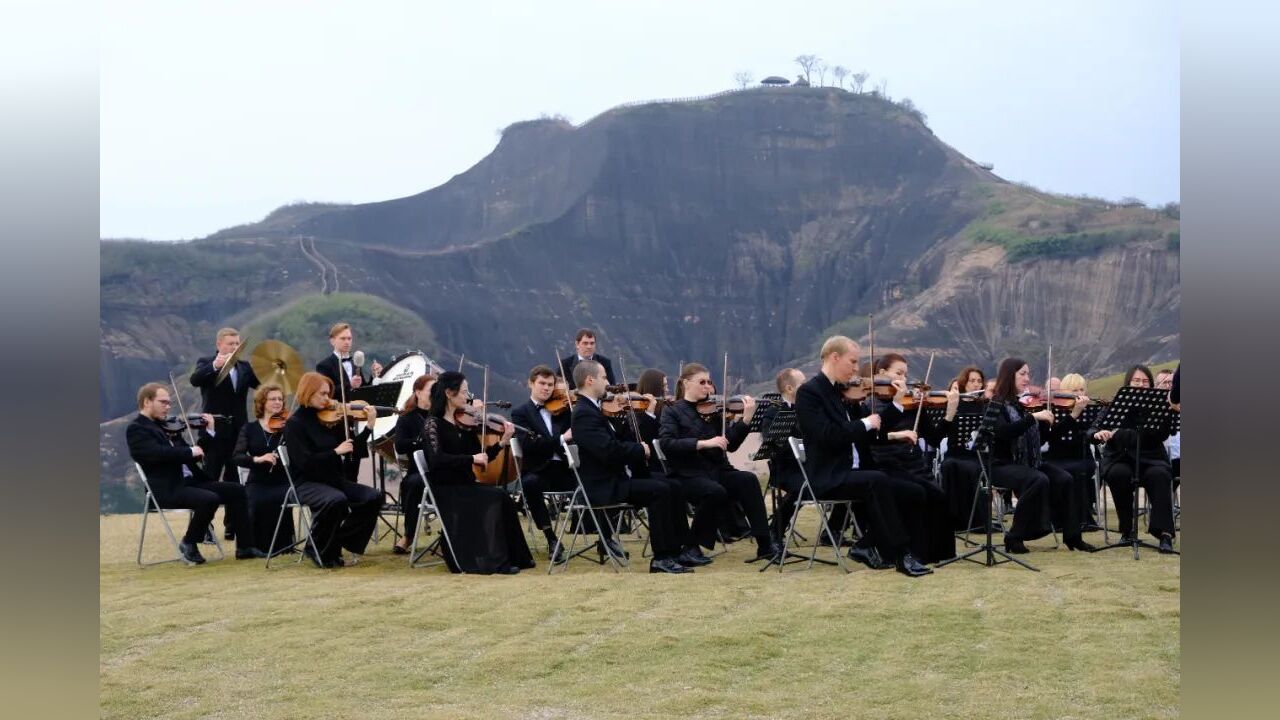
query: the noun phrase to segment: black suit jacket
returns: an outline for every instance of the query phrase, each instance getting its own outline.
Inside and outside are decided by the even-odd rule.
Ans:
[[[342,393],[351,393],[352,387],[346,373],[340,366],[336,354],[330,353],[327,357],[317,363],[314,370],[328,377],[333,384],[332,398],[336,401],[341,401],[343,397]],[[371,383],[372,377],[365,372],[364,368],[356,368],[352,369],[359,374],[362,379],[362,387],[366,387]],[[339,382],[343,387],[339,390]]]
[[[524,457],[523,471],[535,473],[545,468],[555,454],[561,452],[560,437],[571,428],[571,413],[567,411],[551,416],[554,434],[547,429],[538,407],[531,399],[512,410],[511,421],[515,424],[534,431],[533,435],[521,432],[520,441]]]
[[[840,393],[824,374],[819,372],[798,388],[796,403],[797,423],[804,441],[807,459],[806,469],[815,492],[820,496],[834,486],[852,470],[852,445],[858,443],[860,456],[865,460],[867,456],[861,448],[867,446],[872,434],[861,420],[855,408],[852,413],[846,407]]]
[[[192,470],[192,481],[209,481],[193,456],[191,448],[182,436],[173,437],[164,431],[156,421],[139,414],[127,427],[126,438],[131,458],[141,466],[152,489],[163,507],[173,491],[186,484],[181,467],[185,465]],[[196,443],[200,445],[207,436],[202,434]]]
[[[565,373],[567,373],[566,382],[568,387],[571,389],[577,388],[573,378],[575,368],[579,362],[576,353],[561,360]],[[601,364],[605,370],[608,384],[612,385],[617,383],[611,363],[610,359],[597,353],[593,355],[593,360]]]
[[[659,437],[669,466],[668,471],[670,476],[687,478],[716,475],[721,471],[734,469],[729,461],[726,453],[716,449],[698,450],[696,446],[700,440],[714,438],[720,434],[721,420],[718,414],[709,418],[699,415],[694,404],[682,399],[663,409],[661,416]],[[747,424],[739,420],[727,425],[728,453],[737,450],[749,434]]]
[[[633,463],[644,464],[645,458],[643,446],[638,443],[619,438],[602,412],[590,399],[582,397],[575,406],[572,419],[573,440],[579,450],[580,466],[578,472],[590,502],[594,505],[610,504],[623,501],[629,494],[629,479],[626,473],[626,466]]]
[[[213,367],[214,356],[199,358],[190,379],[192,385],[200,389],[202,398],[202,411],[210,414],[225,415],[231,418],[231,428],[236,431],[247,422],[248,415],[246,401],[250,389],[258,387],[260,383],[249,362],[240,359],[236,364],[237,382],[234,388],[229,374],[221,383],[215,384],[219,370]]]

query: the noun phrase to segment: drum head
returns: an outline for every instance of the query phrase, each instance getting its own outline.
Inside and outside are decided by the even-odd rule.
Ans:
[[[428,373],[429,361],[421,351],[410,351],[393,359],[378,378],[374,379],[373,384],[380,384],[397,382],[401,385],[396,404],[396,409],[401,409],[412,394],[412,384],[416,378]],[[376,441],[394,429],[398,416],[378,417],[374,424],[372,438]]]

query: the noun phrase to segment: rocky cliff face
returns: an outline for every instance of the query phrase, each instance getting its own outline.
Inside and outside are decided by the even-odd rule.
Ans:
[[[1056,367],[1097,374],[1129,363],[1168,358],[1178,351],[1179,259],[1167,238],[1178,223],[1153,211],[1048,195],[1006,183],[949,148],[909,114],[882,99],[830,89],[753,89],[702,102],[646,105],[605,113],[580,128],[550,120],[509,127],[493,153],[444,185],[412,197],[365,205],[296,207],[189,244],[102,243],[103,419],[129,412],[135,387],[164,369],[192,361],[222,324],[243,324],[301,293],[338,290],[376,294],[422,318],[446,354],[485,362],[512,386],[531,365],[552,360],[553,348],[567,353],[576,327],[597,327],[604,354],[625,357],[629,375],[650,364],[673,372],[679,359],[719,363],[720,353],[729,351],[732,375],[749,383],[768,377],[779,367],[811,358],[825,333],[861,335],[874,312],[877,347],[906,349],[922,366],[930,349],[939,351],[934,373],[952,372],[971,360],[992,366],[1005,353],[1022,352],[1031,360],[1053,343]]]

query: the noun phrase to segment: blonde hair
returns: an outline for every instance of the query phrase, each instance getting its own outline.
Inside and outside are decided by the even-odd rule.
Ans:
[[[146,401],[153,400],[156,396],[158,390],[168,390],[168,386],[164,384],[156,382],[144,384],[139,390],[137,398],[139,411],[143,408]]]
[[[351,328],[351,324],[344,322],[338,322],[331,326],[329,333],[329,338],[332,339],[342,332]]]
[[[229,327],[223,327],[217,331],[215,338],[215,343],[220,343],[224,337],[233,336],[239,336],[240,333],[235,328]]]
[[[1062,377],[1060,381],[1059,391],[1064,392],[1070,392],[1083,391],[1086,386],[1086,381],[1084,377],[1077,373],[1071,373]]]
[[[844,355],[859,349],[858,344],[849,337],[841,335],[828,337],[824,342],[820,351],[820,359],[825,360],[829,355],[834,354]]]

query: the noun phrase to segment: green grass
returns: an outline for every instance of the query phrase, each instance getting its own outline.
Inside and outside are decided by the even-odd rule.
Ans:
[[[1151,233],[1147,230],[1128,228],[1101,230],[1088,232],[1058,233],[1040,236],[1027,235],[1010,229],[987,226],[977,226],[970,231],[970,237],[977,242],[995,244],[1005,248],[1008,262],[1019,262],[1039,258],[1069,258],[1090,256],[1110,247],[1124,245],[1150,237]]]
[[[1096,399],[1111,399],[1123,383],[1126,371],[1121,372],[1095,379],[1088,379],[1087,391],[1090,397]],[[1180,364],[1180,360],[1171,360],[1171,361],[1150,365],[1153,376],[1166,369],[1172,371]]]
[[[512,577],[452,576],[439,567],[413,570],[382,541],[355,567],[323,572],[308,565],[265,571],[261,561],[213,561],[193,569],[172,564],[139,570],[133,563],[139,516],[103,516],[101,523],[100,596],[100,704],[104,718],[372,718],[994,718],[1177,717],[1180,699],[1180,566],[1177,558],[1145,554],[1139,563],[1119,549],[1088,557],[1038,540],[1027,558],[1043,572],[960,563],[921,580],[860,568],[848,576],[831,567],[763,574],[743,562],[750,543],[737,543],[712,566],[687,577],[648,575],[639,561],[628,575],[575,561],[566,575],[546,576],[545,549],[536,553],[540,568]],[[164,551],[159,534],[148,550]]]

